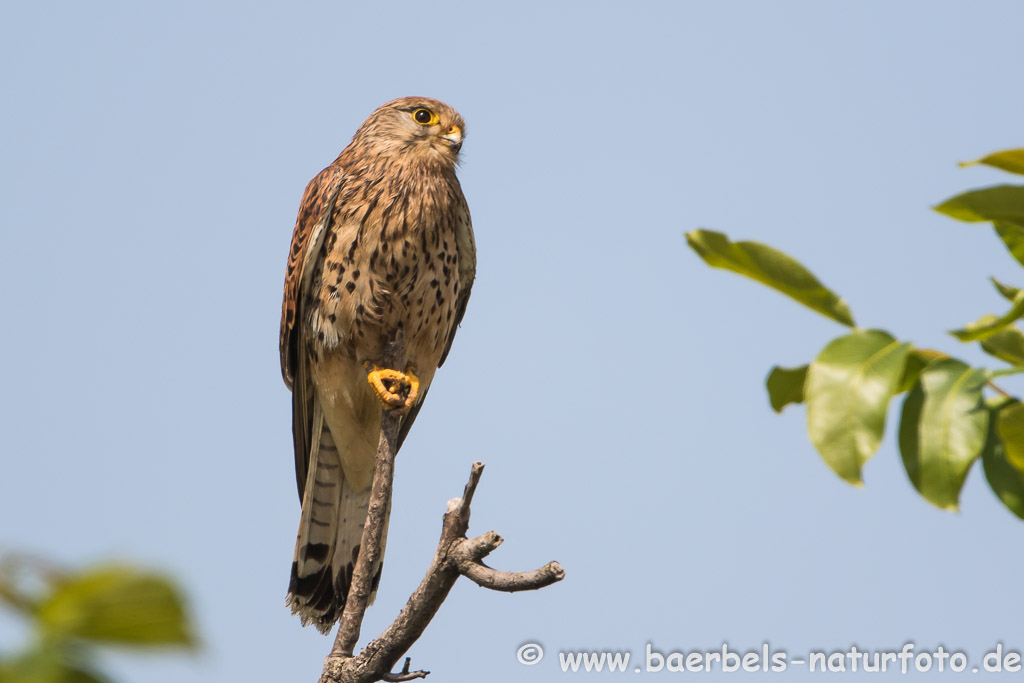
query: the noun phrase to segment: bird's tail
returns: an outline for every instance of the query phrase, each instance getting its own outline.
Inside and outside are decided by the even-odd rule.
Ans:
[[[360,544],[371,492],[370,486],[361,491],[354,491],[345,477],[336,444],[322,418],[314,420],[314,437],[307,472],[301,515],[286,604],[301,618],[303,625],[314,624],[323,634],[328,634],[340,617],[346,601]],[[372,603],[380,577],[381,565],[379,561],[372,571],[370,603]],[[379,558],[383,557],[387,537],[389,509],[386,514]]]

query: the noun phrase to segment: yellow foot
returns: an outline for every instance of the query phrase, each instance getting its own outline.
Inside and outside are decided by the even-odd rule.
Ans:
[[[419,379],[414,373],[413,366],[408,366],[404,372],[387,368],[383,368],[371,363],[367,363],[368,372],[367,379],[378,399],[385,409],[407,411],[412,407],[418,397]]]

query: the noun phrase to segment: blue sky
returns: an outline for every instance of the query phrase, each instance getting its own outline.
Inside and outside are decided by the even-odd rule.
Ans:
[[[289,399],[278,368],[277,329],[287,246],[304,184],[342,149],[366,114],[393,97],[416,94],[443,98],[469,122],[460,176],[473,213],[479,253],[479,275],[459,338],[397,463],[396,495],[383,582],[363,633],[378,633],[396,614],[430,562],[446,500],[461,493],[472,460],[488,463],[473,509],[472,533],[496,529],[507,541],[490,559],[500,568],[527,569],[557,558],[568,571],[565,582],[535,594],[503,595],[461,581],[411,655],[444,680],[561,681],[554,651],[578,649],[689,651],[704,648],[812,650],[946,646],[979,659],[998,642],[1022,649],[1016,595],[1024,554],[1020,523],[991,495],[978,468],[968,478],[959,515],[941,512],[918,497],[903,474],[891,429],[858,490],[832,475],[807,441],[802,406],[776,417],[768,407],[762,380],[771,366],[804,364],[842,328],[751,282],[708,268],[684,246],[683,233],[700,226],[772,244],[799,258],[848,301],[859,323],[981,363],[985,358],[942,332],[1004,307],[985,277],[1022,285],[1021,272],[986,226],[955,223],[928,208],[960,190],[1004,181],[994,170],[957,168],[955,162],[1020,144],[1023,7],[1017,2],[785,2],[343,3],[116,3],[11,3],[0,22],[4,124],[0,139],[0,298],[7,321],[0,384],[0,546],[38,551],[73,564],[118,558],[167,569],[185,584],[206,645],[198,656],[109,656],[109,668],[124,681],[315,680],[331,642],[290,615],[283,603],[299,511],[292,469]],[[528,669],[516,663],[515,650],[526,641],[544,644],[550,658]],[[0,618],[0,639],[9,643],[17,630]]]

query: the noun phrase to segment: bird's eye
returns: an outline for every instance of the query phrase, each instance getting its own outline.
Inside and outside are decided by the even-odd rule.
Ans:
[[[424,108],[418,108],[412,112],[413,119],[418,123],[425,126],[437,123],[439,117],[438,117],[436,113]]]

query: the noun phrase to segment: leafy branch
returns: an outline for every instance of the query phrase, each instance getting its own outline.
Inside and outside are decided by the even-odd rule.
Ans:
[[[725,234],[700,229],[685,235],[689,246],[709,265],[742,274],[782,293],[852,330],[828,343],[811,363],[795,368],[772,367],[766,381],[771,407],[779,413],[789,404],[806,404],[809,438],[829,467],[850,484],[862,485],[862,467],[876,452],[882,440],[890,399],[905,393],[898,430],[899,451],[909,479],[923,498],[944,509],[957,510],[962,485],[972,465],[980,458],[989,486],[1009,510],[1024,520],[1024,404],[994,383],[998,377],[1024,371],[1024,332],[1015,324],[1024,314],[1024,291],[991,278],[996,291],[1011,304],[1005,314],[989,314],[949,333],[963,343],[978,343],[984,352],[1010,366],[997,369],[974,367],[944,352],[917,347],[883,330],[857,328],[848,305],[794,258],[758,242],[731,242]],[[1002,185],[962,193],[935,207],[936,211],[965,222],[989,222],[1012,256],[1024,267],[1024,186]],[[994,153],[961,166],[980,164],[1024,175],[1024,148]]]

